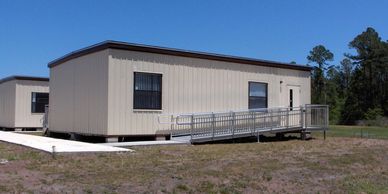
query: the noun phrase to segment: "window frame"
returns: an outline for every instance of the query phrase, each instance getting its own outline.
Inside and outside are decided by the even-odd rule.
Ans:
[[[156,111],[161,111],[163,106],[162,104],[163,80],[163,75],[162,73],[144,72],[137,71],[132,75],[134,76],[133,79],[133,110],[139,111],[143,110]],[[160,76],[160,92],[159,90],[160,96],[159,94],[160,107],[156,108],[146,108],[142,107],[140,108],[136,108],[135,103],[136,105],[136,98],[135,100],[136,94],[136,74],[140,74],[155,75]]]
[[[266,107],[264,108],[268,108],[268,83],[264,82],[250,81],[248,81],[248,107],[249,111],[251,109],[260,109],[258,108],[251,108],[250,94],[251,90],[250,92],[251,87],[249,86],[253,83],[254,85],[254,83],[263,84],[265,85],[265,89],[266,97],[265,96],[266,101],[266,103],[265,101]]]
[[[31,113],[34,114],[44,114],[45,112],[45,108],[49,103],[49,93],[47,92],[31,92]],[[36,94],[47,94],[47,103],[43,109],[43,112],[38,112],[35,110],[34,112],[34,104],[36,107],[36,101],[38,100],[35,100],[35,102],[33,102],[34,96],[35,93],[35,97],[36,99]]]

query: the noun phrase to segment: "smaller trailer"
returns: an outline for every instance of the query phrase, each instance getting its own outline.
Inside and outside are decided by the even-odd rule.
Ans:
[[[43,128],[43,119],[46,105],[48,105],[49,99],[49,78],[25,76],[11,76],[0,80],[0,129],[5,130],[13,130],[17,131],[28,130],[38,130]]]

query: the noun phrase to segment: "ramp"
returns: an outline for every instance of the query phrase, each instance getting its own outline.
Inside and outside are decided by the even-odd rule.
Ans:
[[[306,105],[303,107],[286,107],[276,108],[254,109],[237,111],[202,113],[194,113],[174,115],[159,115],[159,123],[169,125],[172,138],[182,137],[189,138],[190,143],[213,141],[231,139],[244,137],[257,136],[264,133],[275,133],[302,132],[318,130],[328,130],[328,112],[329,110],[327,105]]]

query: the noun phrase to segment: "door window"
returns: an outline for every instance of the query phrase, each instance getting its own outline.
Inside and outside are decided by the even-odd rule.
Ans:
[[[289,105],[291,111],[293,108],[293,89],[290,89],[289,92]]]

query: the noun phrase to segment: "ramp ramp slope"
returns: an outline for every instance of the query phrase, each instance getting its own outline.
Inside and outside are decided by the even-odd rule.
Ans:
[[[0,141],[21,145],[48,152],[53,153],[53,146],[55,146],[55,152],[60,153],[84,152],[120,152],[133,151],[133,150],[108,146],[89,143],[73,141],[46,137],[37,136],[25,134],[21,134],[10,132],[0,132]]]

